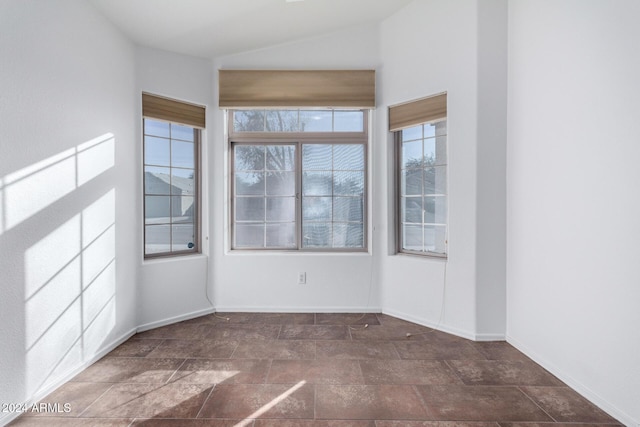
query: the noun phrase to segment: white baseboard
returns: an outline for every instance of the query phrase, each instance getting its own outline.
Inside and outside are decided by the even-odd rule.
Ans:
[[[568,375],[556,365],[543,358],[513,337],[507,335],[506,340],[509,343],[566,384],[578,393],[608,414],[615,418],[626,426],[640,426],[640,420],[635,420],[629,415],[612,404],[581,382]]]
[[[213,312],[218,311],[212,307],[210,307],[203,309],[194,311],[183,315],[175,316],[168,318],[143,324],[137,327],[137,332],[141,332],[152,329],[183,321],[213,313]]]
[[[264,306],[217,306],[215,310],[217,312],[251,312],[288,313],[381,313],[382,311],[380,307],[344,307],[340,306],[318,307],[283,306],[282,307]]]
[[[444,324],[437,324],[432,322],[427,319],[422,318],[398,311],[395,310],[383,309],[382,313],[404,320],[411,322],[434,329],[454,335],[471,340],[475,340],[475,335],[467,331],[462,330],[455,328],[449,326]]]
[[[136,333],[136,329],[133,328],[113,340],[108,344],[104,346],[96,353],[93,356],[71,370],[62,375],[42,389],[24,403],[28,407],[44,398],[58,388],[69,381],[82,371],[103,357]],[[0,425],[3,427],[21,415],[21,413],[10,413],[0,416]]]

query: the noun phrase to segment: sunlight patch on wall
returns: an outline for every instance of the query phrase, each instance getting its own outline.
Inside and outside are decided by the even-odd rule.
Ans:
[[[7,175],[0,179],[0,210],[1,219],[0,234],[11,229],[70,193],[76,189],[114,166],[115,162],[115,140],[113,134],[108,133],[99,137]]]
[[[33,395],[73,369],[100,350],[116,324],[116,234],[115,213],[116,189],[110,189],[98,199],[24,251],[26,381],[28,394]],[[112,134],[108,139],[100,138],[78,146],[70,158],[67,152],[51,161],[23,170],[24,174],[4,187],[5,196],[21,186],[27,187],[36,185],[44,188],[29,188],[35,194],[45,193],[59,181],[52,176],[66,168],[65,183],[73,174],[73,190],[112,167],[114,143]],[[8,216],[9,224],[14,225],[55,201],[51,196],[45,204],[22,204],[18,216]],[[70,190],[52,192],[58,196]],[[8,202],[2,211],[7,213]]]

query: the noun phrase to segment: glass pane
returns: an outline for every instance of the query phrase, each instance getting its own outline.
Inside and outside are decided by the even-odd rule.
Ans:
[[[355,195],[359,196],[364,194],[364,172],[352,171],[347,172],[334,172],[334,194],[339,195]]]
[[[268,172],[266,175],[266,194],[271,195],[280,195],[284,196],[291,195],[295,195],[295,172]]]
[[[423,247],[422,242],[423,236],[422,225],[402,225],[402,235],[403,243],[402,248],[407,250],[422,251]]]
[[[146,136],[144,139],[144,163],[148,165],[170,166],[170,140],[161,138]]]
[[[177,195],[189,195],[193,196],[195,193],[195,181],[194,177],[195,171],[192,169],[183,169],[171,168],[171,190],[172,194]]]
[[[233,126],[235,132],[241,132],[264,131],[265,110],[242,110],[233,112]]]
[[[195,154],[194,149],[195,145],[191,142],[187,142],[179,141],[172,140],[171,145],[171,156],[172,166],[175,167],[194,168],[194,160]]]
[[[402,165],[401,165],[403,169],[412,168],[417,168],[422,167],[422,140],[415,141],[407,142],[402,143]]]
[[[446,226],[436,226],[426,225],[424,228],[424,241],[425,251],[443,254],[446,253],[445,241],[446,235]]]
[[[436,136],[436,124],[434,123],[426,123],[428,124],[424,124],[424,138],[428,138]]]
[[[245,146],[239,145],[235,146],[235,150],[234,166],[236,171],[245,170],[264,170],[265,166],[265,146]]]
[[[235,217],[237,221],[264,221],[265,217],[265,199],[262,197],[236,197],[235,212]]]
[[[334,145],[334,164],[333,166],[334,170],[364,170],[364,146],[360,144],[355,145]]]
[[[285,171],[295,171],[295,146],[289,145],[285,145],[281,146],[266,146],[267,154],[267,160],[266,167],[268,170]]]
[[[436,157],[435,155],[436,160],[435,165],[445,165],[447,162],[446,138],[446,136],[442,137],[437,137],[435,140],[435,151]]]
[[[423,208],[422,203],[422,197],[407,197],[401,199],[401,221],[404,223],[422,223]]]
[[[291,197],[278,197],[276,198],[267,198],[266,201],[267,206],[266,221],[295,221],[295,198]]]
[[[424,220],[425,223],[437,223],[442,224],[446,223],[446,196],[428,196],[424,198],[424,207],[425,211]]]
[[[281,247],[290,248],[296,246],[295,237],[295,224],[291,223],[287,223],[283,224],[266,224],[266,247]]]
[[[430,166],[434,166],[436,161],[436,143],[435,138],[424,139],[424,167]]]
[[[363,132],[364,123],[363,119],[364,115],[362,111],[345,111],[335,110],[334,113],[334,131],[339,132]]]
[[[239,223],[235,225],[236,234],[235,239],[235,247],[239,248],[243,247],[248,248],[255,248],[264,247],[264,224],[241,224]]]
[[[424,194],[446,194],[446,166],[437,166],[433,167],[425,168],[424,173]]]
[[[150,224],[169,223],[171,219],[171,196],[145,196],[145,224]]]
[[[263,172],[249,172],[247,173],[236,173],[235,180],[235,191],[236,195],[264,195],[265,191],[265,178]]]
[[[327,144],[305,144],[303,147],[303,170],[332,170],[332,146]]]
[[[402,171],[401,182],[401,195],[422,195],[422,169],[410,169]]]
[[[194,130],[192,127],[181,125],[175,124],[171,124],[171,139],[177,139],[190,142],[194,142]]]
[[[176,224],[172,225],[172,251],[179,251],[192,250],[195,248],[195,244],[194,227],[193,223],[186,223],[182,224]]]
[[[149,254],[169,252],[171,249],[170,241],[171,225],[147,225],[145,228],[145,254]]]
[[[272,132],[283,132],[298,131],[298,111],[296,110],[291,111],[287,110],[269,110],[266,114],[266,130]]]
[[[331,247],[332,236],[330,223],[303,223],[303,247],[307,248],[318,247]]]
[[[323,110],[317,111],[302,110],[300,113],[300,130],[304,132],[332,132],[332,112]]]
[[[333,248],[360,248],[364,246],[364,241],[363,224],[333,224]]]
[[[334,221],[344,221],[363,222],[363,198],[357,197],[335,197],[333,200],[333,217]]]
[[[170,168],[154,167],[146,166],[145,169],[144,181],[145,189],[145,194],[163,194],[170,195]]]
[[[176,223],[183,222],[194,222],[195,198],[192,196],[172,196],[172,209],[171,207],[173,217],[172,222]]]
[[[302,203],[302,215],[304,220],[325,220],[330,221],[332,216],[332,197],[304,197]]]
[[[418,125],[410,128],[404,129],[402,131],[402,139],[403,141],[407,141],[419,139],[422,139],[422,125]]]
[[[144,134],[149,135],[162,137],[169,138],[170,136],[170,124],[166,122],[162,122],[150,119],[144,119]]]
[[[303,181],[302,183],[304,195],[332,195],[332,172],[305,172],[303,175]]]

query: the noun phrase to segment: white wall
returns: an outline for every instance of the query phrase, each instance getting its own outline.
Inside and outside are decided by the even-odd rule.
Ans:
[[[203,174],[201,178],[202,190],[202,242],[203,254],[196,256],[167,258],[144,261],[140,254],[137,258],[141,264],[141,278],[138,290],[138,324],[142,330],[185,318],[197,316],[212,311],[210,291],[207,290],[209,241],[208,236],[208,178],[206,164],[209,151],[209,138],[218,131],[213,124],[211,106],[212,98],[211,61],[143,47],[137,47],[136,54],[137,97],[139,102],[141,92],[147,92],[201,105],[207,106],[207,128],[202,135],[202,154]],[[135,146],[142,157],[142,143]],[[143,242],[142,230],[137,237]],[[139,112],[137,117],[141,123],[141,116]],[[138,176],[142,177],[141,169]]]
[[[504,336],[504,262],[500,258],[504,253],[504,199],[504,169],[505,101],[504,79],[506,64],[506,1],[481,2],[436,0],[414,2],[383,22],[381,28],[381,52],[382,66],[377,129],[379,138],[374,157],[376,162],[375,193],[381,195],[375,202],[375,211],[380,213],[375,223],[380,237],[375,245],[384,312],[471,338],[494,339]],[[395,254],[393,155],[392,140],[387,131],[387,106],[447,91],[448,100],[448,173],[449,215],[448,260],[435,259]],[[496,249],[491,264],[481,269],[477,267],[480,253],[488,249]],[[487,148],[498,155],[497,159],[479,155],[478,150]],[[499,90],[498,96],[490,96],[493,90]],[[493,198],[492,203],[486,201],[487,194]],[[479,118],[489,123],[480,125]]]
[[[64,0],[53,2],[16,0],[0,2],[0,322],[0,403],[17,403],[39,398],[134,331],[137,276],[136,258],[142,247],[134,237],[138,232],[138,157],[135,134],[134,47],[84,1]],[[0,425],[14,415],[3,413],[0,417]]]
[[[637,186],[640,181],[640,120],[640,55],[638,50],[640,5],[637,1],[535,1],[510,2],[509,12],[508,259],[508,340],[594,402],[627,425],[640,424],[640,366],[639,311],[640,291],[640,193]]]
[[[211,174],[211,230],[215,237],[212,241],[214,303],[218,311],[234,310],[280,311],[379,311],[379,293],[373,285],[371,253],[331,254],[287,253],[260,253],[248,251],[229,251],[228,228],[228,162],[227,143],[224,133],[224,119],[222,111],[214,111],[213,133],[210,137],[211,151],[209,167]],[[257,51],[214,59],[214,102],[217,102],[217,70],[222,68],[287,69],[377,69],[379,65],[377,26],[367,26],[323,37],[291,43]],[[307,272],[307,285],[297,285],[297,272]]]

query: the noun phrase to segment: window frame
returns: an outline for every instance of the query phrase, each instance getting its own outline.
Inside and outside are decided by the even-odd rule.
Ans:
[[[395,205],[394,213],[396,218],[395,225],[396,234],[395,245],[397,254],[417,255],[422,257],[442,259],[448,259],[449,250],[448,245],[449,219],[449,148],[448,119],[445,117],[416,124],[394,131],[393,132],[394,153],[395,183],[394,187],[396,196],[394,197]],[[420,251],[403,248],[403,228],[402,205],[402,142],[403,144],[402,131],[417,126],[423,126],[423,134],[421,140],[424,145],[424,140],[445,136],[445,141],[446,163],[439,166],[445,166],[445,190],[446,204],[444,244],[445,251],[444,253],[429,251]],[[447,132],[443,135],[437,135],[427,138],[424,137],[424,126],[437,123],[440,122],[447,122]],[[425,195],[423,187],[421,196],[424,200]],[[430,223],[421,222],[422,227]],[[426,168],[423,165],[422,170]]]
[[[334,131],[328,132],[311,132],[289,131],[281,132],[259,131],[236,132],[233,127],[235,111],[247,110],[270,110],[264,108],[252,109],[241,109],[237,108],[227,110],[227,124],[228,134],[227,143],[228,151],[229,183],[228,188],[229,242],[228,247],[230,251],[235,252],[242,251],[304,253],[357,253],[368,252],[369,248],[368,204],[369,196],[369,167],[368,162],[369,152],[369,110],[354,108],[280,108],[271,110],[327,111],[361,111],[363,115],[363,132]],[[363,230],[363,247],[304,247],[302,242],[303,232],[302,199],[303,201],[302,186],[303,173],[302,166],[302,146],[311,144],[340,145],[359,144],[363,147],[363,208],[362,224]],[[238,145],[292,145],[296,146],[295,185],[295,216],[296,246],[291,248],[255,247],[234,247],[236,234],[235,219],[235,152],[234,147]]]
[[[142,121],[142,173],[143,177],[142,181],[143,207],[143,256],[144,260],[194,255],[202,254],[202,243],[201,232],[202,228],[201,187],[201,153],[202,129],[189,124],[185,124],[172,121],[143,116]],[[193,223],[194,231],[194,247],[190,249],[176,251],[172,250],[164,252],[146,253],[147,235],[146,213],[147,209],[146,197],[149,195],[146,192],[146,175],[145,168],[148,166],[158,166],[146,163],[146,144],[145,121],[148,120],[189,127],[194,131],[194,192],[193,196],[194,200],[194,219]],[[172,233],[170,233],[169,245],[172,246]],[[172,169],[171,160],[169,166],[160,166]],[[170,137],[167,139],[171,142],[174,139]],[[169,195],[170,199],[175,196]]]

